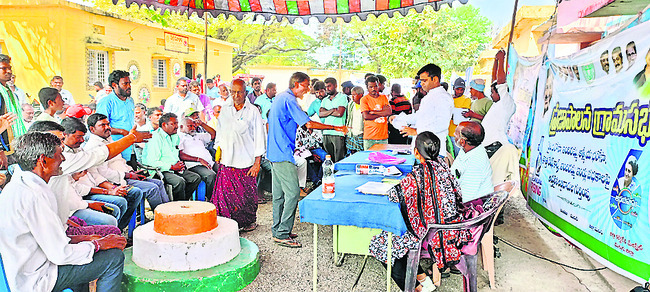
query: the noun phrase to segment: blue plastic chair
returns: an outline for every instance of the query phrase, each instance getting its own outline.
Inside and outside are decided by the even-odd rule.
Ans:
[[[133,232],[136,226],[137,216],[138,211],[136,210],[132,215],[132,217],[129,223],[128,230],[128,237],[131,238],[133,237]],[[144,196],[140,204],[140,208],[139,209],[141,218],[140,219],[140,223],[141,225],[145,223],[146,218],[145,217],[145,199]]]
[[[197,196],[199,201],[206,201],[206,196],[205,198],[206,190],[206,186],[205,182],[201,181],[197,188],[197,189],[192,195],[192,200],[196,201],[197,200]]]
[[[1,255],[0,256],[0,292],[10,292],[10,291],[6,277],[4,268]],[[73,290],[69,289],[65,289],[61,292],[73,292]]]

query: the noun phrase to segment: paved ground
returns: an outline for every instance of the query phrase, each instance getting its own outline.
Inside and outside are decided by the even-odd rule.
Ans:
[[[597,272],[580,272],[543,261],[516,250],[501,242],[496,245],[502,257],[495,259],[496,277],[496,290],[489,290],[486,271],[479,270],[479,291],[629,291],[637,284],[607,269]],[[272,242],[270,228],[272,220],[271,202],[259,206],[258,215],[259,229],[241,235],[255,243],[260,247],[261,261],[261,271],[256,280],[242,291],[308,291],[312,289],[313,230],[313,224],[296,222],[294,232],[298,234],[304,248],[294,249],[279,247]],[[531,212],[526,209],[524,199],[520,196],[511,199],[504,208],[506,223],[495,228],[495,235],[539,255],[580,268],[593,268],[602,266],[562,239],[551,234],[533,216]],[[336,267],[333,262],[332,241],[332,229],[328,226],[319,226],[318,259],[319,276],[317,288],[321,291],[386,291],[386,276],[384,267],[373,258],[369,258],[356,288],[352,288],[363,261],[363,256],[347,256],[341,267]],[[442,286],[436,291],[462,291],[461,277],[453,275],[442,281]],[[392,291],[399,291],[392,282]]]

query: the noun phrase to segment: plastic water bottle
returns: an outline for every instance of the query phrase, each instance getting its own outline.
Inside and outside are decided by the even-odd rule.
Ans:
[[[384,175],[384,174],[386,170],[384,166],[378,165],[358,164],[355,171],[357,175]]]
[[[326,155],[326,158],[322,165],[323,169],[322,188],[322,195],[324,199],[332,199],[335,195],[335,185],[334,168],[334,164],[331,159],[331,155]]]

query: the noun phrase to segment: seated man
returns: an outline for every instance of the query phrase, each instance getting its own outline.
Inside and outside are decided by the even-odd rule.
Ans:
[[[145,145],[143,152],[142,162],[146,165],[159,168],[162,172],[164,177],[164,181],[172,185],[173,198],[176,200],[188,200],[192,197],[192,193],[196,190],[201,180],[201,176],[190,170],[186,170],[186,166],[180,159],[179,146],[180,140],[177,134],[178,126],[177,116],[172,113],[167,113],[162,115],[159,121],[160,126],[157,130],[153,132],[152,137]],[[198,161],[195,157],[194,161]]]
[[[84,199],[110,203],[119,206],[122,215],[118,222],[118,228],[123,229],[128,225],[133,213],[139,205],[142,199],[142,190],[136,187],[130,187],[126,185],[119,186],[111,183],[97,174],[95,169],[92,167],[88,169],[93,175],[93,177],[97,178],[98,186],[111,191],[109,194],[91,194]],[[61,122],[64,129],[64,137],[63,141],[64,147],[64,152],[73,153],[83,151],[81,145],[84,141],[84,136],[87,132],[86,127],[80,119],[68,117]],[[126,206],[124,203],[125,198],[127,202]]]
[[[125,191],[124,189],[116,188],[107,189],[99,186],[103,181],[97,182],[98,178],[95,178],[86,170],[70,175],[74,181],[71,183],[75,193],[71,193],[68,197],[68,201],[71,211],[71,215],[83,220],[89,225],[107,225],[118,226],[118,223],[122,217],[122,211],[121,207],[128,205],[128,201],[121,196],[121,193]],[[96,197],[97,200],[84,200],[84,197],[89,199],[90,195],[111,195],[110,200],[99,201],[101,197]],[[75,210],[75,206],[82,209]],[[103,213],[105,209],[107,213]]]
[[[55,194],[47,184],[52,177],[61,173],[60,163],[64,160],[60,139],[51,133],[30,132],[16,139],[14,155],[20,168],[14,172],[14,177],[4,190],[0,199],[0,243],[8,286],[11,291],[60,291],[69,287],[77,291],[87,291],[89,282],[97,279],[97,291],[120,291],[124,262],[124,255],[122,251],[126,244],[126,239],[118,235],[110,235],[100,238],[96,236],[66,236],[64,224],[57,215]]]
[[[115,185],[125,186],[129,185],[141,189],[144,195],[147,199],[153,211],[159,205],[170,201],[166,192],[162,181],[155,179],[147,179],[144,175],[134,172],[123,157],[117,156],[93,168],[99,173],[99,175],[109,182]],[[90,150],[113,142],[111,136],[111,127],[108,118],[104,114],[95,113],[88,117],[87,121],[91,134],[87,142],[83,147],[84,150]]]
[[[40,90],[38,94],[40,103],[43,107],[43,111],[34,121],[53,121],[59,123],[61,122],[61,118],[55,113],[62,110],[64,105],[64,102],[59,92],[56,88],[46,87]]]
[[[215,163],[210,152],[206,148],[215,137],[216,133],[214,129],[209,126],[199,119],[194,120],[189,117],[185,117],[181,120],[180,129],[181,133],[178,134],[180,142],[178,146],[180,159],[184,161],[188,170],[201,175],[201,180],[205,182],[206,186],[205,196],[207,201],[211,200],[216,177],[216,173],[213,169]],[[197,133],[197,127],[204,129],[207,133]]]
[[[138,131],[141,131],[152,132],[159,128],[159,124],[158,123],[160,118],[162,115],[162,111],[161,109],[157,107],[152,107],[154,108],[148,108],[146,112],[146,122],[144,125],[136,127]]]
[[[484,129],[480,123],[472,121],[461,122],[455,131],[455,141],[460,149],[458,156],[454,161],[451,167],[451,171],[458,180],[462,191],[462,199],[463,203],[471,201],[493,192],[494,188],[492,181],[492,169],[486,151],[484,147],[478,147],[482,142],[484,138]]]

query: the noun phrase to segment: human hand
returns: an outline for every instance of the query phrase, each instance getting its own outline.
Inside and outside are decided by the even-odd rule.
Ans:
[[[185,166],[183,162],[182,161],[178,161],[178,162],[170,167],[171,170],[176,171],[181,171],[183,170]]]
[[[400,131],[400,132],[404,137],[411,136],[417,136],[417,130],[413,128],[409,127],[403,127]]]
[[[476,114],[473,111],[469,110],[467,111],[466,111],[462,113],[463,117],[468,118],[476,118]]]
[[[71,175],[73,179],[73,180],[77,181],[82,177],[87,174],[87,170],[83,170],[85,171],[79,171],[81,172],[74,173]]]
[[[99,250],[105,250],[114,248],[118,248],[122,250],[125,248],[127,242],[126,238],[120,235],[112,234],[110,234],[102,238],[96,240],[96,241],[99,246]]]
[[[0,173],[0,186],[5,184],[6,182],[6,174],[2,173]]]
[[[249,170],[247,173],[247,175],[253,177],[257,177],[258,174],[260,170],[260,163],[256,161],[253,165]]]
[[[136,126],[134,126],[132,130],[131,130],[129,134],[133,134],[135,136],[135,140],[137,140],[133,143],[138,143],[145,142],[152,137],[152,134],[149,132],[140,132],[136,130]]]
[[[212,168],[209,163],[209,162],[201,158],[198,158],[198,162],[202,164],[201,165],[205,166],[206,168],[210,169]]]
[[[335,126],[335,130],[344,133],[342,134],[347,134],[348,130],[349,130],[347,126]]]
[[[134,172],[130,172],[125,174],[125,178],[129,179],[138,180],[143,180],[147,177],[145,176]]]
[[[80,225],[73,221],[69,219],[67,221],[67,225],[74,227],[78,227],[77,228],[81,227]]]
[[[103,212],[102,208],[105,204],[101,202],[89,202],[88,204],[88,208],[96,211]]]
[[[1,116],[0,117],[0,133],[5,131],[6,130],[12,125],[13,125],[17,117],[18,116],[12,113],[8,113]]]
[[[504,60],[505,58],[505,51],[502,49],[501,49],[496,53],[495,58],[495,59],[500,60]]]

